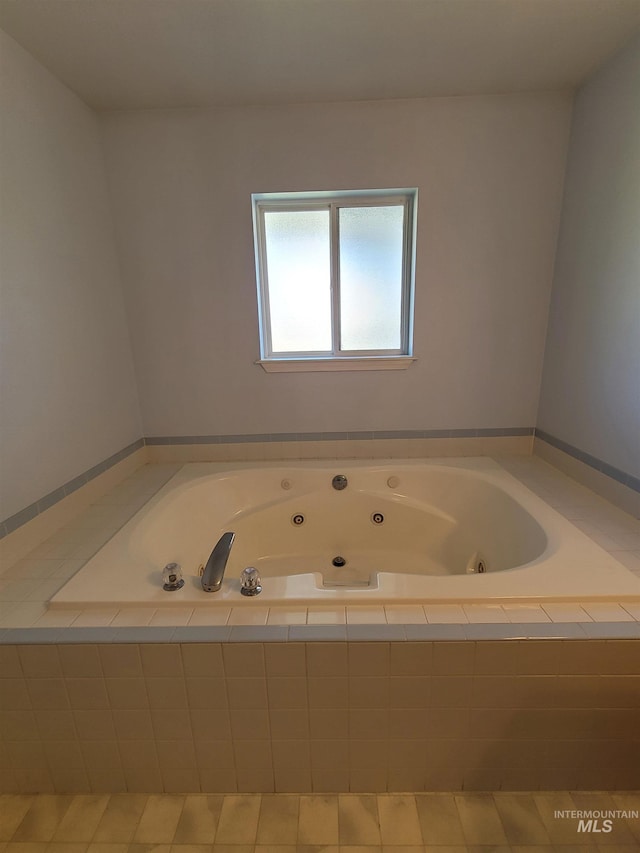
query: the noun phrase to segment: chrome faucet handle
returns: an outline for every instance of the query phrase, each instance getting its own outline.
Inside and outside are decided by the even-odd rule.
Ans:
[[[262,591],[261,580],[259,573],[254,567],[247,567],[242,571],[240,579],[241,581],[241,594],[248,596],[253,596],[258,594]]]
[[[166,591],[173,591],[181,589],[185,583],[180,565],[174,562],[166,564],[163,570],[163,589]]]

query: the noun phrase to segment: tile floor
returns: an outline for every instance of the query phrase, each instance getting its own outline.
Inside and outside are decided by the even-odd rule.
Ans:
[[[232,853],[460,853],[557,853],[636,853],[640,848],[640,821],[629,814],[640,809],[640,793],[553,792],[545,793],[406,794],[390,795],[133,795],[0,795],[0,853]],[[555,816],[560,811],[602,810],[626,813],[612,819],[610,833],[578,831],[578,818]]]

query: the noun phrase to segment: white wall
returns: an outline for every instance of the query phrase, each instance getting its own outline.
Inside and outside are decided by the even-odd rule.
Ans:
[[[0,32],[2,64],[0,153],[2,169],[0,208],[1,257],[0,368],[0,518],[8,517],[140,437],[141,424],[107,194],[98,124],[93,113],[8,36]]]
[[[571,105],[569,94],[524,95],[213,110],[106,114],[101,116],[145,435],[184,435],[531,426],[535,424]],[[393,187],[419,187],[415,346],[418,362],[406,372],[267,374],[253,362],[259,356],[250,198],[252,192]]]
[[[549,325],[538,425],[548,433],[632,475],[640,477],[640,38],[636,38],[625,50],[606,65],[576,96],[567,170],[566,188]]]

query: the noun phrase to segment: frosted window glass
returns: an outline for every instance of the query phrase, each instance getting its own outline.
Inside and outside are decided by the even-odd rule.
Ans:
[[[402,347],[401,332],[404,206],[391,206],[344,208],[339,209],[341,344],[342,350],[367,350],[398,349]]]
[[[332,351],[330,274],[331,267],[330,250],[330,215],[328,210],[290,212],[282,211],[267,211],[264,216],[272,346],[273,352]]]

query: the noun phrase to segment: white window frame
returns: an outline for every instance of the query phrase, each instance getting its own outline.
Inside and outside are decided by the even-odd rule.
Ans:
[[[266,371],[405,369],[413,362],[413,319],[415,255],[417,208],[417,189],[399,189],[298,193],[261,193],[252,195],[253,222],[261,357],[258,362]],[[340,343],[339,209],[343,207],[378,207],[386,205],[404,207],[401,320],[401,345],[399,349],[343,350]],[[330,215],[331,293],[332,351],[277,352],[272,350],[271,339],[267,258],[264,219],[266,211],[301,211],[305,210],[328,210]]]

